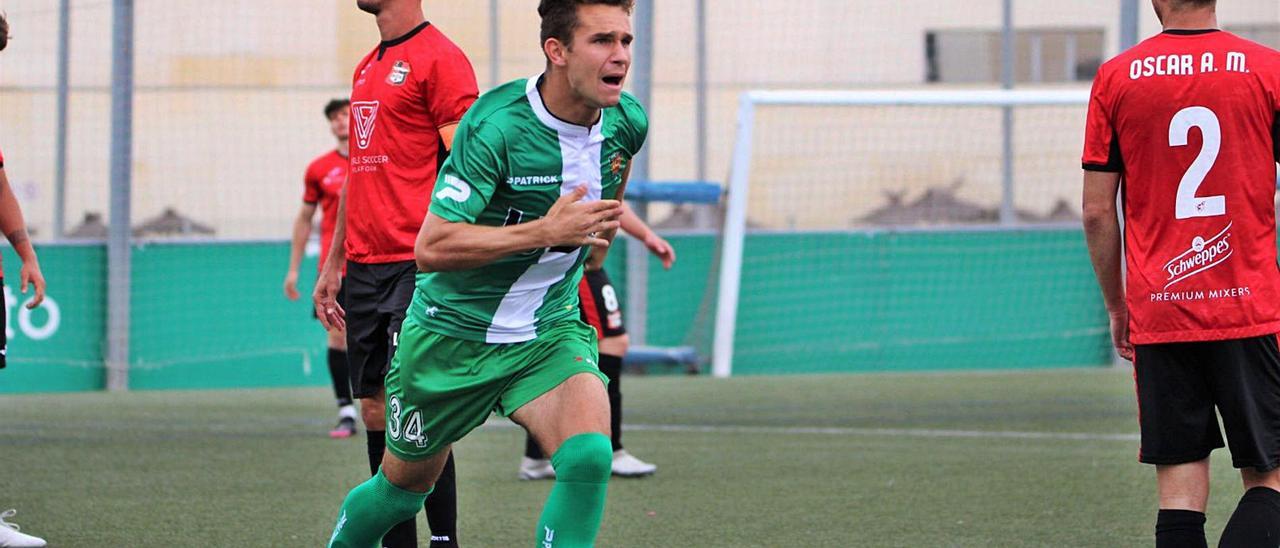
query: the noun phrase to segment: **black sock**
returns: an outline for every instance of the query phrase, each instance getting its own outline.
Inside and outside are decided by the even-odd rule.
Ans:
[[[456,533],[457,525],[456,475],[455,470],[454,456],[451,452],[442,471],[424,505],[432,537],[430,546],[434,548],[452,548],[458,546]]]
[[[1207,548],[1204,530],[1205,513],[1187,510],[1159,509],[1156,527],[1156,548]]]
[[[382,546],[392,548],[417,548],[416,521],[412,519],[396,524],[383,538]],[[368,457],[371,475],[376,475],[381,463],[385,446],[385,432],[366,429]]]
[[[607,390],[610,404],[611,417],[612,447],[614,451],[622,449],[622,397],[620,386],[623,358],[619,356],[606,354],[599,354],[599,368],[610,380]]]
[[[1219,548],[1243,548],[1280,545],[1280,492],[1266,487],[1254,487],[1244,494],[1226,526],[1220,539]]]
[[[353,402],[347,363],[347,351],[329,348],[327,359],[335,396],[339,407],[351,405]]]
[[[532,459],[545,459],[546,457],[537,443],[532,436],[526,433],[526,441],[525,456]]]

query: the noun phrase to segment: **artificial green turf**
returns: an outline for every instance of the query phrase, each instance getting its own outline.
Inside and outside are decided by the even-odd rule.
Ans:
[[[1151,546],[1155,507],[1154,470],[1135,461],[1137,428],[1131,376],[1125,371],[1066,370],[1049,372],[708,378],[625,378],[627,446],[636,456],[660,465],[654,478],[612,481],[600,546]],[[0,397],[0,509],[18,508],[14,521],[58,547],[143,546],[323,546],[345,491],[367,477],[363,438],[327,440],[332,410],[325,390],[100,393]],[[461,540],[465,546],[531,546],[537,515],[551,483],[516,481],[516,469],[523,447],[523,433],[496,420],[458,444]],[[1240,493],[1238,479],[1222,450],[1216,454],[1208,527],[1212,545]],[[1084,436],[1038,438],[982,432],[1069,433]],[[420,517],[420,538],[426,546],[425,520]]]

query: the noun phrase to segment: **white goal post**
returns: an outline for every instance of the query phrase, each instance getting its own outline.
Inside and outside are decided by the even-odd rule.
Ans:
[[[1010,110],[1022,106],[1079,106],[1088,104],[1088,89],[1038,90],[1016,90],[984,89],[980,90],[881,90],[847,91],[812,90],[774,91],[750,91],[741,95],[728,187],[727,211],[724,220],[712,357],[712,372],[715,377],[728,377],[732,372],[743,264],[744,241],[747,234],[748,191],[752,166],[752,150],[757,110],[762,106],[826,107],[831,106],[872,107],[995,107]],[[1005,138],[1005,156],[1011,149],[1011,130],[1006,122]],[[1011,167],[1006,167],[1005,180],[1011,180]],[[1005,166],[1011,166],[1011,160],[1006,157]]]

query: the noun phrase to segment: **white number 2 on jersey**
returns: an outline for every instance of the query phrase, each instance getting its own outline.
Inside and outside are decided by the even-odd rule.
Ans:
[[[1183,175],[1176,194],[1175,211],[1176,219],[1219,216],[1226,214],[1225,195],[1198,197],[1196,192],[1215,163],[1220,151],[1221,141],[1221,130],[1219,120],[1213,111],[1205,107],[1195,106],[1182,109],[1173,117],[1169,130],[1169,143],[1171,147],[1187,146],[1191,128],[1196,127],[1200,128],[1203,142],[1200,152],[1195,160]]]
[[[446,175],[443,179],[445,186],[438,190],[436,197],[442,199],[450,199],[460,203],[468,200],[471,194],[471,188],[466,182],[451,175]]]

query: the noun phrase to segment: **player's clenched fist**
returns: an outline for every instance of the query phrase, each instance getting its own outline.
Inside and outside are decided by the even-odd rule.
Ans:
[[[619,224],[618,219],[622,214],[621,202],[614,200],[601,200],[586,202],[579,201],[586,195],[587,190],[585,186],[579,186],[569,193],[560,197],[541,221],[544,235],[549,247],[590,245],[600,247],[607,247],[609,242],[597,235],[618,228]]]

